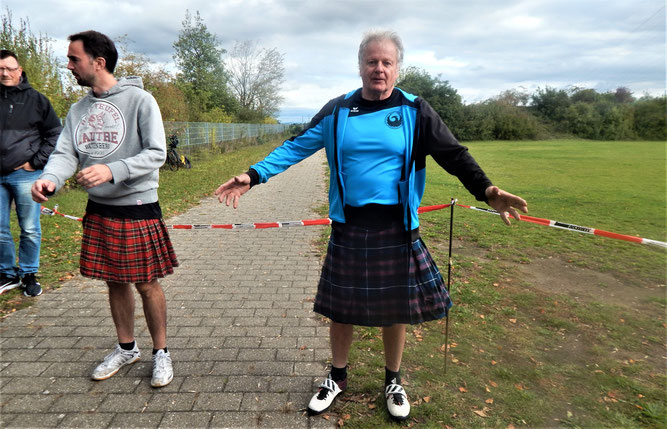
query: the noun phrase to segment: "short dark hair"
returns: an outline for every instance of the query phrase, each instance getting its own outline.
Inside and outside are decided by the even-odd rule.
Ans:
[[[105,59],[106,63],[105,67],[109,73],[113,73],[118,59],[118,53],[114,43],[110,38],[103,34],[93,30],[89,30],[71,35],[67,38],[71,42],[78,41],[80,40],[83,44],[84,52],[94,59],[101,57]]]
[[[9,57],[13,57],[17,62],[18,64],[18,58],[14,52],[10,50],[5,49],[1,49],[3,50],[0,50],[0,59],[5,59]]]

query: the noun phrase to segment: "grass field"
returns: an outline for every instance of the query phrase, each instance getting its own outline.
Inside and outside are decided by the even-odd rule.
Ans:
[[[370,428],[402,426],[424,428],[529,427],[620,428],[667,427],[665,361],[666,249],[513,221],[513,227],[505,227],[498,217],[457,207],[454,216],[453,266],[451,288],[454,305],[450,316],[448,361],[445,375],[444,320],[410,327],[403,364],[404,382],[414,408],[410,419],[401,425],[391,423],[384,412],[382,343],[378,329],[358,327],[351,354],[349,388],[327,417],[347,427]],[[468,144],[470,150],[497,186],[524,197],[533,216],[667,242],[666,229],[665,144],[656,142],[602,142],[564,140],[529,142],[489,142]],[[160,200],[166,217],[181,212],[215,189],[221,181],[242,170],[268,152],[276,142],[220,155],[212,153],[194,159],[193,170],[161,173]],[[43,217],[42,282],[48,290],[77,272],[80,226],[77,222]],[[424,205],[447,203],[452,196],[462,204],[482,206],[453,178],[429,162]],[[447,275],[449,220],[449,209],[421,215],[421,234],[443,272]],[[71,191],[58,195],[47,206],[57,203],[62,213],[83,214],[85,192]],[[0,304],[6,313],[31,301],[13,292],[0,296]]]

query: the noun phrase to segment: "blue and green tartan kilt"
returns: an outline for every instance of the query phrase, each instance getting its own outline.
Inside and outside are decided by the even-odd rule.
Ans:
[[[339,323],[368,326],[389,326],[395,324],[416,324],[445,317],[452,303],[439,270],[422,240],[418,238],[410,243],[401,223],[396,223],[385,229],[373,229],[334,222],[322,271],[314,306],[314,311]]]

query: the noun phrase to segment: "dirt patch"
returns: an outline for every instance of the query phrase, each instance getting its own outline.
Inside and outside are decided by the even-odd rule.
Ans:
[[[529,262],[510,264],[519,274],[517,279],[526,283],[529,288],[552,294],[566,294],[576,301],[587,302],[597,302],[621,306],[636,310],[663,311],[662,307],[655,304],[655,300],[665,299],[667,292],[664,284],[660,285],[638,278],[628,279],[611,272],[601,272],[594,269],[578,266],[560,257],[544,257],[529,255]],[[453,244],[453,254],[489,262],[489,250],[481,248],[466,240],[455,240]]]
[[[665,298],[665,285],[629,284],[617,278],[611,273],[600,272],[592,269],[577,266],[557,257],[532,259],[530,263],[517,265],[517,269],[523,274],[523,280],[536,289],[550,293],[565,293],[575,300],[589,302],[593,301],[633,308],[644,308],[655,298]]]

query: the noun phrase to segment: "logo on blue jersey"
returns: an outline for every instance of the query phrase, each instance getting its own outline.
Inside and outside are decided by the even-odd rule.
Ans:
[[[402,124],[402,119],[401,114],[399,111],[395,111],[388,114],[385,119],[385,123],[391,128],[399,128]]]

